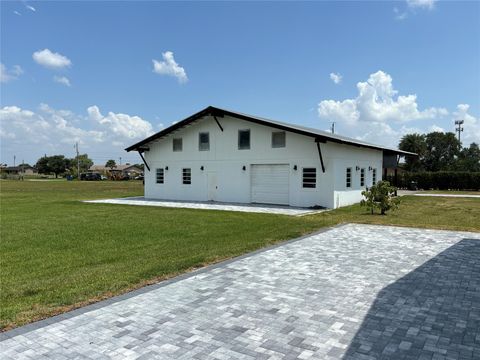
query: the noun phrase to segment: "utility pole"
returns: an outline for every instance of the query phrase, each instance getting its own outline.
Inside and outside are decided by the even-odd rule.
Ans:
[[[76,150],[77,162],[77,180],[80,180],[80,161],[79,157],[78,142],[76,142],[75,146]]]
[[[331,133],[334,134],[335,132],[335,122],[332,122],[331,127]]]
[[[122,164],[122,157],[119,157],[119,160],[121,166]]]
[[[13,167],[14,166],[15,168],[16,160],[16,155],[14,155]]]
[[[464,120],[455,120],[455,126],[456,124],[455,130],[458,134],[458,138],[459,142],[461,142],[460,135],[464,130],[465,129],[461,126],[464,124]]]

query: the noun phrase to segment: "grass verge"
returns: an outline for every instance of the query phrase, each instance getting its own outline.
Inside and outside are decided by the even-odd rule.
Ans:
[[[233,212],[94,204],[86,204],[79,201],[86,199],[137,196],[142,194],[142,185],[137,182],[30,182],[0,181],[0,203],[1,225],[0,260],[0,325],[4,330],[56,314],[134,289],[153,282],[171,277],[194,268],[243,254],[280,241],[297,237],[327,226],[348,222],[458,230],[479,231],[480,199],[403,196],[400,210],[386,216],[370,215],[357,205],[303,217]]]

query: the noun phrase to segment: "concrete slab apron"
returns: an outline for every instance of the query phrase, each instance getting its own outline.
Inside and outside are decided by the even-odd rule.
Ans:
[[[133,197],[129,198],[108,199],[90,200],[82,201],[88,203],[110,204],[123,205],[146,206],[161,207],[211,210],[228,211],[262,213],[295,216],[300,216],[327,211],[327,209],[316,210],[308,208],[302,208],[278,205],[258,204],[239,204],[231,203],[209,202],[201,202],[173,201],[146,199],[143,197]]]
[[[409,359],[472,358],[480,354],[480,262],[480,234],[351,224],[343,226],[221,265],[126,299],[29,331],[9,338],[0,343],[1,359],[110,359],[323,359],[387,359],[404,358]]]

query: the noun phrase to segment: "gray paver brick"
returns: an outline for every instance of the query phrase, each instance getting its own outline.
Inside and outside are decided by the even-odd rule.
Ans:
[[[162,285],[145,288],[130,296],[90,307],[89,311],[72,317],[67,314],[42,323],[42,327],[26,331],[20,329],[5,334],[0,344],[0,359],[131,359],[361,359],[472,359],[480,356],[480,234],[360,225],[346,225],[196,273]]]

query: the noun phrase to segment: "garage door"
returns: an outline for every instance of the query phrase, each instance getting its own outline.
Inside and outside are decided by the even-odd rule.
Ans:
[[[270,164],[266,165],[262,164],[263,165],[251,165],[251,193],[252,202],[257,203],[280,204],[289,205],[289,165],[285,164]]]

